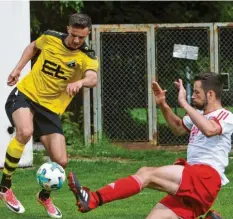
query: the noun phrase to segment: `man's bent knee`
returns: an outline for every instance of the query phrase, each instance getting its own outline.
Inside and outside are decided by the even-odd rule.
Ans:
[[[57,163],[63,167],[64,168],[67,166],[68,160],[67,158],[63,158],[61,159],[54,159],[53,161]]]
[[[21,128],[23,129],[16,130],[16,137],[19,142],[26,144],[30,139],[33,134],[33,129],[27,128]]]
[[[143,188],[144,188],[152,182],[150,182],[151,180],[151,175],[152,167],[142,167],[136,172],[136,176],[138,176],[138,177],[142,182]],[[155,171],[155,169],[157,168],[153,167],[153,171]]]

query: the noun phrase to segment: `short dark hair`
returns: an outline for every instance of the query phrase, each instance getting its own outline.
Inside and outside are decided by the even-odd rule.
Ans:
[[[217,99],[221,99],[221,97],[223,89],[223,80],[220,74],[218,74],[214,72],[206,72],[194,77],[194,81],[201,81],[202,85],[202,87],[205,93],[206,93],[210,90],[213,90],[215,92],[216,98]]]
[[[91,29],[92,23],[91,19],[88,15],[79,13],[75,14],[74,14],[70,16],[69,21],[69,26],[71,26],[75,28],[84,28],[88,27],[90,31]]]

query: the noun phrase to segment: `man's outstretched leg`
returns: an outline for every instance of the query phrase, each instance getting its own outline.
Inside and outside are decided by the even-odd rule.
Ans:
[[[135,175],[124,178],[119,179],[113,183],[110,184],[95,192],[91,192],[88,188],[84,187],[81,186],[77,178],[74,173],[70,172],[68,176],[68,184],[71,190],[74,194],[76,198],[78,207],[80,212],[84,213],[96,208],[104,203],[107,203],[114,200],[124,199],[140,192],[142,188],[142,185],[139,179]]]
[[[171,166],[155,167],[143,167],[138,170],[136,174],[123,178],[121,178],[112,183],[107,185],[100,189],[94,192],[89,191],[89,189],[81,186],[76,176],[72,172],[68,176],[68,183],[70,188],[73,192],[77,200],[77,204],[80,212],[87,212],[103,204],[116,200],[127,198],[136,194],[140,192],[144,188],[150,188],[163,191],[169,193],[173,194],[177,191],[179,187],[182,174],[184,167],[180,165],[169,165]]]

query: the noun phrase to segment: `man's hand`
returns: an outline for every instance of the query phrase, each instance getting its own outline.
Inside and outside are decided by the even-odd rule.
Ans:
[[[178,101],[181,107],[184,107],[184,103],[185,104],[187,103],[186,96],[186,91],[183,85],[183,83],[181,79],[178,79],[180,80],[174,82],[176,87],[179,91],[178,97]]]
[[[14,85],[18,82],[19,78],[21,72],[18,70],[13,70],[8,77],[7,85],[9,86],[13,86]]]
[[[152,83],[152,87],[155,97],[156,105],[159,105],[157,106],[164,104],[166,101],[166,97],[165,95],[167,91],[166,90],[162,90],[158,83],[154,81]]]
[[[67,89],[66,90],[70,97],[71,97],[78,93],[81,88],[82,88],[83,84],[82,80],[81,80],[74,82],[67,85]]]

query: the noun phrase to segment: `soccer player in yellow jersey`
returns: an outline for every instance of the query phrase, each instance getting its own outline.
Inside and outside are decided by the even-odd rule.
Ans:
[[[67,156],[65,139],[63,133],[60,120],[59,115],[63,113],[75,94],[83,87],[91,88],[97,85],[97,76],[98,62],[93,50],[90,50],[84,41],[91,31],[91,20],[86,14],[73,14],[70,18],[67,30],[68,34],[48,30],[41,36],[26,47],[20,60],[8,78],[7,84],[10,86],[17,84],[9,96],[5,106],[8,117],[13,126],[16,127],[16,135],[10,142],[7,149],[4,166],[2,179],[0,187],[0,197],[6,204],[9,209],[16,213],[23,213],[25,210],[23,206],[15,196],[11,188],[11,177],[16,168],[24,150],[25,145],[34,134],[39,137],[49,154],[52,161],[56,162],[65,167],[67,163]],[[37,200],[44,206],[47,211],[48,215],[54,218],[62,218],[61,212],[52,202],[50,198],[50,193],[43,190],[37,194]],[[31,71],[17,83],[21,72],[25,65],[36,55],[39,50],[40,54]]]

